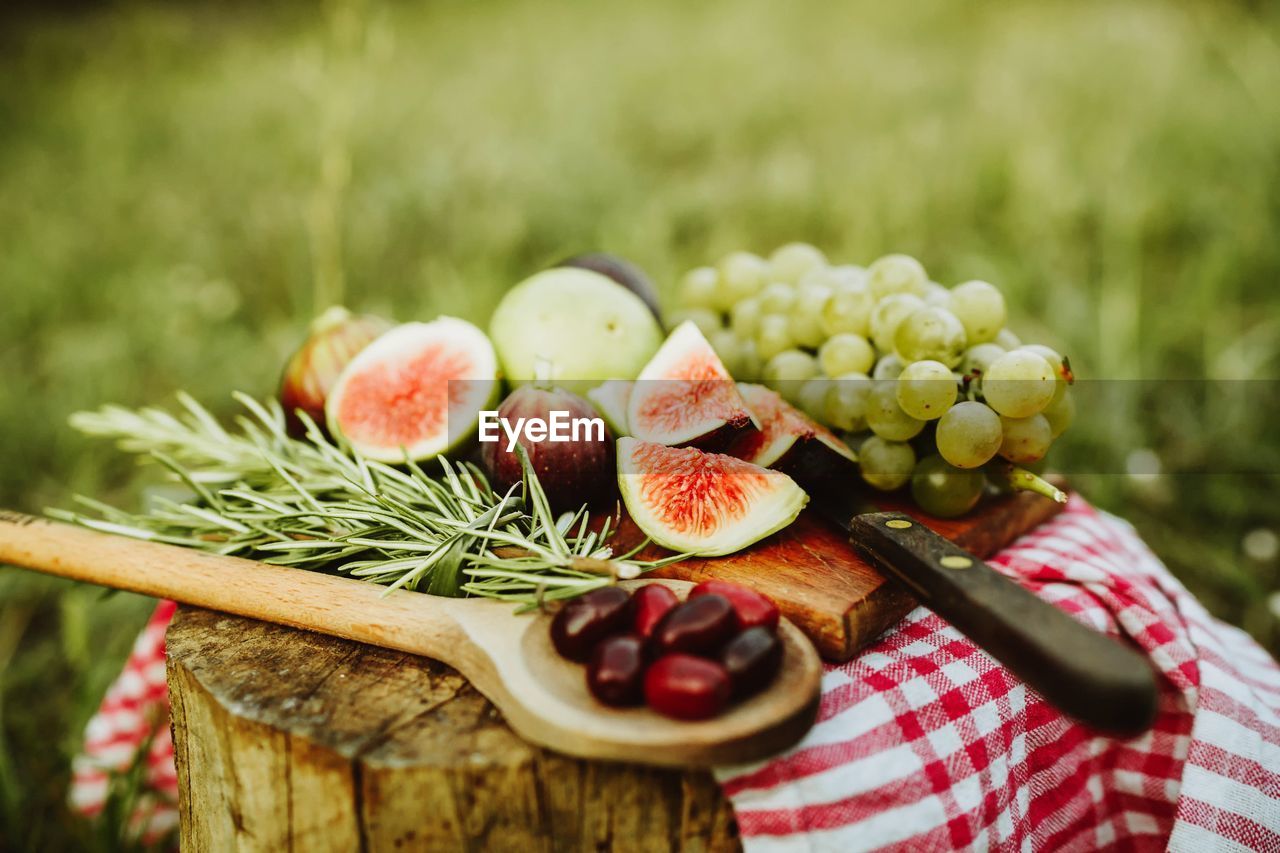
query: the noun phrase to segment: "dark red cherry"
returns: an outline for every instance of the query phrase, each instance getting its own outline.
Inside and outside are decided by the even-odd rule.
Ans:
[[[734,612],[728,599],[718,595],[706,595],[683,602],[669,611],[653,630],[650,640],[655,654],[659,656],[676,652],[692,654],[714,655],[718,650],[736,631]]]
[[[566,603],[553,619],[550,631],[553,643],[558,653],[572,661],[583,662],[588,659],[599,642],[612,635],[625,632],[630,628],[631,602],[629,594],[620,587],[610,586],[589,592]]]
[[[739,631],[759,626],[775,631],[779,621],[779,610],[770,599],[759,593],[744,586],[721,580],[709,580],[698,584],[689,593],[689,600],[706,595],[718,595],[729,600],[737,620],[737,627]]]
[[[635,631],[640,637],[648,639],[656,626],[669,611],[678,605],[679,601],[674,592],[669,588],[660,584],[649,584],[640,588],[633,594],[634,622]]]
[[[730,679],[724,667],[715,662],[690,655],[676,653],[659,658],[646,672],[644,682],[645,699],[650,708],[666,716],[686,720],[706,719],[717,715],[727,706],[731,695]]]
[[[729,676],[735,698],[744,698],[760,691],[771,683],[779,670],[782,659],[782,644],[774,633],[763,627],[753,627],[739,634],[727,643],[721,653],[721,661]]]
[[[640,705],[643,701],[643,684],[645,668],[644,642],[640,637],[629,634],[607,637],[596,646],[586,671],[588,689],[601,702],[607,705],[621,707]]]

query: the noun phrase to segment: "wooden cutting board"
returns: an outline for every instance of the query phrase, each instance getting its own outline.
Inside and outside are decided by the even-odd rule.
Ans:
[[[697,582],[714,578],[746,585],[774,599],[782,613],[810,636],[821,656],[830,661],[846,661],[904,616],[918,604],[910,592],[863,561],[841,533],[808,509],[792,526],[746,550],[725,557],[688,559],[655,572],[655,576]],[[1063,506],[1041,496],[1026,492],[990,500],[962,519],[944,520],[925,515],[908,501],[886,498],[873,501],[878,510],[906,512],[977,557],[987,558],[1062,510]],[[624,524],[618,535],[624,539],[641,535]],[[658,557],[662,550],[653,548],[642,556]]]

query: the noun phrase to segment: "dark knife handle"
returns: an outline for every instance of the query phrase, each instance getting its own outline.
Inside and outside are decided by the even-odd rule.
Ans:
[[[961,631],[1061,711],[1083,723],[1110,734],[1131,736],[1150,728],[1156,711],[1157,691],[1153,670],[1143,656],[1077,621],[907,515],[899,513],[874,513],[855,516],[850,522],[851,542],[871,564],[905,583],[925,604]]]

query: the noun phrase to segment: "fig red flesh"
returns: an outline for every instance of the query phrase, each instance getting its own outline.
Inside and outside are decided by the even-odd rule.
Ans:
[[[607,637],[629,630],[631,617],[631,599],[626,591],[618,587],[611,586],[594,590],[568,602],[553,618],[550,631],[553,644],[559,654],[572,661],[583,662],[589,658],[597,645]]]
[[[740,431],[758,429],[753,415],[742,398],[730,374],[705,337],[690,320],[675,328],[640,374],[628,402],[627,422],[636,439],[672,446],[696,446],[708,449],[723,447]]]
[[[650,584],[642,587],[633,594],[633,604],[635,616],[634,629],[641,638],[648,639],[657,625],[679,602],[674,592],[667,587],[660,584]]]
[[[763,627],[752,627],[736,636],[726,644],[721,655],[721,661],[730,677],[733,693],[736,698],[744,698],[762,690],[773,680],[780,666],[782,658],[782,645],[774,633]]]
[[[627,634],[608,637],[596,646],[586,671],[588,690],[602,703],[619,708],[641,704],[643,700],[643,682],[645,667],[644,642],[639,636]]]
[[[687,720],[704,719],[718,715],[726,706],[731,696],[731,685],[728,673],[723,666],[716,662],[686,654],[671,654],[658,659],[647,671],[644,682],[645,699],[650,708],[666,716]]]
[[[737,621],[737,630],[741,631],[755,627],[762,627],[775,632],[779,621],[779,610],[770,599],[759,593],[746,587],[726,581],[712,579],[698,584],[689,594],[690,600],[707,595],[716,595],[726,598],[732,606]]]
[[[630,517],[654,542],[675,551],[711,557],[736,552],[791,524],[803,508],[809,497],[789,476],[722,454],[707,453],[693,448],[673,448],[624,437],[617,442],[619,486]]]
[[[718,595],[708,594],[685,602],[670,610],[654,629],[650,639],[653,649],[657,655],[680,653],[712,655],[736,632],[736,621],[732,607],[728,599]]]

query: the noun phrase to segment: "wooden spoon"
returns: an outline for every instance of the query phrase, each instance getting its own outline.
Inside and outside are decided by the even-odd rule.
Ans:
[[[314,631],[437,659],[455,667],[501,710],[509,724],[525,739],[554,750],[579,757],[671,766],[702,766],[759,760],[797,742],[815,721],[820,690],[821,664],[813,646],[793,624],[784,620],[778,628],[785,652],[780,673],[768,689],[711,720],[692,722],[671,720],[644,708],[617,710],[598,704],[586,690],[584,668],[560,658],[550,643],[548,614],[516,615],[512,604],[486,599],[452,599],[403,590],[390,591],[368,582],[105,534],[0,509],[0,561],[51,574]],[[693,584],[680,581],[651,581],[668,585],[682,597]]]

